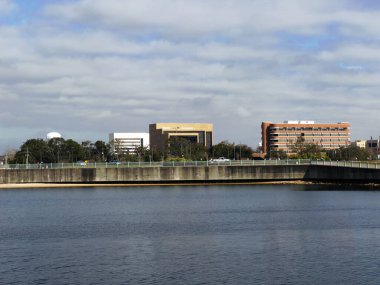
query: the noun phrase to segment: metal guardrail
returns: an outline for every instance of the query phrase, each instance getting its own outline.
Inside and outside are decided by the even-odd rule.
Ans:
[[[92,163],[52,163],[30,164],[10,164],[0,165],[0,169],[57,169],[80,168],[126,168],[149,167],[201,167],[208,166],[206,167],[221,166],[262,166],[269,165],[267,166],[276,165],[318,165],[331,166],[373,169],[380,169],[380,163],[374,162],[350,161],[321,161],[305,159],[291,159],[287,160],[235,160],[219,162],[215,161],[191,161],[179,162],[171,161],[149,162],[105,162],[100,163],[96,162]]]
[[[375,161],[310,161],[310,164],[313,165],[336,166],[341,167],[357,168],[374,169],[380,169],[380,160],[379,162]]]

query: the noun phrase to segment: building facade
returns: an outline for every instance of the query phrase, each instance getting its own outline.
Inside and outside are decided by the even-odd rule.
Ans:
[[[306,143],[311,143],[316,144],[327,150],[336,149],[343,146],[348,146],[350,142],[350,124],[346,122],[338,123],[333,123],[319,124],[312,121],[285,121],[282,123],[262,122],[262,152],[268,154],[272,151],[278,151],[282,150],[288,154],[292,154],[292,149],[295,143],[301,139]]]
[[[135,153],[136,148],[139,147],[149,147],[149,133],[110,133],[109,136],[109,142],[114,153],[127,153],[131,154]]]
[[[168,145],[170,138],[174,137],[178,137],[183,138],[195,143],[201,144],[207,147],[211,147],[213,143],[213,124],[207,123],[155,123],[149,125],[150,145],[153,148],[160,151],[165,151]]]
[[[366,151],[367,149],[370,153],[378,158],[379,158],[380,150],[380,138],[378,139],[374,139],[370,138],[372,139],[366,141]]]
[[[355,140],[355,141],[351,143],[351,145],[364,149],[366,148],[367,141],[365,140]]]

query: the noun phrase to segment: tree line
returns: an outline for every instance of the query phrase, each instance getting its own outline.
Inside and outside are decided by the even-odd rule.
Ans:
[[[155,149],[139,146],[135,147],[131,152],[118,146],[114,141],[114,150],[112,144],[99,140],[94,142],[87,140],[82,142],[78,142],[72,139],[54,138],[49,140],[37,139],[29,139],[22,144],[19,149],[12,153],[8,153],[8,163],[32,164],[39,163],[72,163],[80,161],[99,162],[108,162],[117,161],[121,162],[128,161],[141,161],[143,162],[169,160],[169,161],[178,160],[182,161],[191,160],[196,161],[207,160],[217,157],[223,157],[231,159],[251,159],[253,150],[248,146],[244,144],[235,144],[227,141],[223,141],[209,148],[203,145],[178,137],[174,137],[169,139],[167,148],[163,151],[159,151]]]
[[[377,159],[375,155],[368,150],[354,145],[343,146],[339,148],[335,149],[329,150],[324,149],[319,145],[312,143],[305,142],[304,138],[300,138],[291,148],[291,154],[290,156],[282,150],[272,151],[267,154],[267,158],[274,159],[285,159],[289,158],[294,159],[304,159],[323,160],[346,161],[351,161],[356,160],[361,161],[372,160]]]
[[[131,151],[120,148],[114,143],[114,151],[111,144],[100,140],[93,142],[88,140],[81,142],[77,142],[72,139],[54,138],[50,140],[36,139],[30,139],[23,143],[17,151],[8,154],[8,163],[32,164],[37,163],[72,163],[80,161],[99,162],[108,162],[117,161],[121,162],[130,161],[135,162],[139,161],[143,162],[156,161],[205,161],[213,158],[224,157],[233,160],[241,160],[252,159],[253,149],[245,144],[237,144],[226,141],[223,141],[209,148],[205,146],[180,137],[171,137],[168,142],[167,147],[163,152],[155,149],[139,146]],[[301,137],[292,147],[290,156],[282,150],[277,151],[273,150],[268,153],[266,159],[296,159],[343,160],[347,161],[354,160],[362,161],[376,159],[372,153],[365,149],[352,145],[332,150],[326,150],[316,144],[305,142]]]

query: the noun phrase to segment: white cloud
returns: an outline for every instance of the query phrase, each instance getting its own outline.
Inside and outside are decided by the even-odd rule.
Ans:
[[[0,15],[5,15],[10,13],[16,9],[16,5],[10,0],[0,0]]]
[[[380,32],[377,23],[379,12],[369,11],[356,11],[350,7],[350,1],[331,1],[275,0],[271,1],[259,0],[241,0],[237,1],[229,0],[196,0],[192,1],[180,0],[162,0],[158,1],[152,0],[126,1],[110,0],[106,1],[98,0],[81,0],[73,3],[57,4],[49,5],[44,9],[47,15],[75,23],[86,23],[95,27],[118,28],[123,32],[131,34],[148,33],[157,33],[165,35],[190,36],[208,35],[214,33],[230,37],[239,37],[258,34],[262,35],[268,32],[284,31],[308,34],[315,34],[328,32],[328,23],[335,23],[345,25],[358,33],[367,32],[373,34]]]
[[[274,1],[222,0],[186,1],[182,0],[128,1],[78,0],[55,4],[46,4],[37,13],[39,17],[27,19],[28,25],[15,23],[0,26],[0,93],[1,125],[11,128],[28,128],[36,133],[46,130],[58,130],[71,136],[80,134],[83,130],[92,135],[106,134],[112,130],[127,131],[147,131],[148,124],[157,121],[180,121],[215,122],[216,140],[227,139],[254,145],[260,138],[260,122],[264,120],[280,121],[288,119],[313,119],[319,121],[340,121],[353,120],[353,125],[364,125],[352,131],[354,138],[369,136],[380,127],[376,122],[369,127],[366,121],[377,122],[376,106],[380,103],[377,95],[379,72],[379,40],[372,36],[378,32],[378,11],[354,9],[350,1],[322,1],[278,0]],[[11,1],[0,1],[0,11],[5,4]]]

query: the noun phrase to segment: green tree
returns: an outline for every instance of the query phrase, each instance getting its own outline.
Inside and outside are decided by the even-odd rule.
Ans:
[[[188,158],[189,156],[191,160],[195,161],[199,161],[208,160],[208,148],[205,146],[201,144],[195,143],[190,143],[188,147],[187,149],[186,147],[186,155]]]
[[[52,138],[54,139],[50,139],[47,144],[48,144],[50,152],[53,158],[51,161],[57,163],[62,161],[62,157],[63,157],[66,155],[64,151],[64,144],[65,140],[62,138]]]
[[[80,160],[84,160],[85,154],[84,156],[84,151],[81,145],[77,142],[71,139],[67,139],[69,140],[64,141],[63,146],[63,160],[67,162],[75,162]]]
[[[294,144],[291,149],[294,154],[290,157],[292,158],[303,159],[324,159],[327,157],[325,152],[322,148],[322,147],[316,144],[312,143],[305,142],[305,139],[302,137],[300,137],[295,144]]]
[[[138,147],[136,147],[134,151],[135,160],[138,161],[150,162],[151,161],[160,161],[162,157],[162,154],[154,149],[150,149],[146,147],[140,146]]]
[[[234,158],[239,159],[237,160],[252,159],[252,157],[253,149],[245,144],[237,144],[239,145],[234,145]]]
[[[110,144],[104,142],[104,141],[99,140],[95,142],[94,147],[95,145],[96,156],[95,160],[98,161],[109,161],[111,157],[111,148]]]
[[[49,145],[44,140],[40,139],[29,139],[21,145],[20,150],[16,152],[14,159],[10,162],[15,163],[31,163],[50,162],[54,160],[54,156],[50,149]]]
[[[223,157],[231,159],[235,158],[234,157],[234,145],[232,144],[227,141],[223,141],[213,146],[211,151],[212,155],[210,155],[214,158]]]
[[[252,157],[253,149],[245,144],[238,144],[236,145],[227,141],[223,141],[213,146],[211,152],[211,156],[214,158],[223,157],[231,159],[252,159]]]
[[[189,159],[186,155],[186,151],[190,144],[190,141],[184,138],[175,136],[168,139],[168,149],[167,156],[170,158],[178,158]]]
[[[204,145],[193,142],[184,138],[178,137],[171,137],[168,142],[168,148],[167,157],[172,159],[175,158],[180,158],[186,160],[207,160],[208,156],[208,149]]]
[[[268,154],[268,158],[273,159],[286,159],[288,158],[287,153],[283,150],[282,149],[275,151],[271,151],[269,155]]]
[[[327,153],[328,157],[332,160],[340,160],[349,161],[356,160],[360,161],[371,160],[374,158],[372,154],[367,150],[354,145],[349,145],[351,146],[343,147],[338,148],[340,149],[331,150],[327,151]]]

